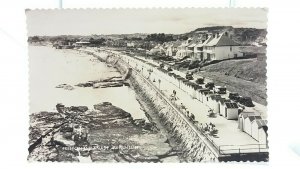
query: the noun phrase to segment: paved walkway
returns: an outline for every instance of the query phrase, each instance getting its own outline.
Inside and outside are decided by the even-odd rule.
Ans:
[[[264,148],[263,146],[261,147],[258,146],[259,142],[254,139],[249,135],[247,133],[243,132],[238,129],[238,122],[235,120],[228,120],[223,117],[218,115],[214,118],[208,117],[208,113],[209,107],[197,100],[192,98],[189,94],[186,93],[182,90],[178,88],[167,80],[163,80],[159,83],[157,76],[153,73],[150,77],[151,82],[159,88],[166,96],[170,96],[175,89],[176,95],[179,99],[174,104],[180,105],[182,102],[186,108],[187,108],[189,112],[195,115],[195,120],[202,124],[209,123],[213,123],[218,131],[217,137],[210,137],[216,146],[221,146],[221,150],[224,150],[225,153],[252,152],[257,152],[259,148]],[[147,59],[139,58],[156,65],[159,66],[159,63]],[[173,71],[173,73],[180,75],[184,77],[184,73],[177,71]],[[146,71],[142,72],[145,77],[149,77],[149,73]],[[239,150],[239,148],[244,149],[248,149],[243,151]]]

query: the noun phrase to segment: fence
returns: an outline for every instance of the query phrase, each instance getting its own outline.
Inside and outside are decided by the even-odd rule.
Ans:
[[[267,152],[268,148],[266,144],[258,144],[236,145],[217,145],[210,136],[206,134],[202,131],[186,116],[184,112],[182,112],[179,106],[175,104],[162,92],[152,83],[131,66],[125,60],[121,59],[121,63],[122,61],[126,66],[133,69],[131,70],[138,76],[157,93],[160,99],[164,100],[165,103],[174,110],[174,112],[182,118],[187,125],[189,125],[192,130],[207,146],[210,151],[217,157],[221,156],[222,155],[239,154],[248,153],[256,153]]]

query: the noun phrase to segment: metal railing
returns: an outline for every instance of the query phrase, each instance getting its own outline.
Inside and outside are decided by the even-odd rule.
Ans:
[[[159,94],[158,96],[166,102],[190,127],[195,134],[206,144],[209,150],[213,153],[215,157],[219,157],[221,155],[239,154],[248,153],[256,153],[267,152],[268,148],[267,144],[255,144],[235,145],[217,145],[210,136],[203,132],[192,122],[190,120],[185,114],[185,113],[181,111],[180,107],[172,102],[165,94],[152,83],[142,75],[137,70],[122,59],[120,59],[123,64],[125,64],[129,67],[131,67],[133,72],[137,75],[154,90],[155,90],[155,92]]]

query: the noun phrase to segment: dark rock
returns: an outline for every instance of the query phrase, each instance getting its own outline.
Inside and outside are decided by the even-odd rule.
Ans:
[[[141,127],[145,125],[145,120],[143,119],[135,119],[134,122],[135,125]]]
[[[92,87],[94,83],[92,82],[89,82],[85,83],[80,83],[74,86],[83,87]]]
[[[70,109],[71,111],[80,112],[85,112],[89,109],[88,108],[87,106],[71,106]]]
[[[66,84],[61,84],[55,87],[57,88],[61,88],[67,90],[72,90],[75,88],[73,86]]]

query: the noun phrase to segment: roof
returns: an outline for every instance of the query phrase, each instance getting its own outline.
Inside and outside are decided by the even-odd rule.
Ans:
[[[260,116],[254,115],[256,116],[248,116],[247,119],[248,117],[251,122],[258,119],[261,119],[261,116]]]
[[[198,89],[199,92],[204,93],[205,91],[209,91],[211,90],[206,88],[205,88]]]
[[[239,115],[243,117],[243,118],[247,118],[249,116],[253,116],[257,115],[253,112],[243,112]]]
[[[240,45],[238,43],[234,41],[223,33],[218,37],[214,37],[205,45],[208,46],[236,46]]]
[[[225,106],[228,108],[238,108],[238,107],[237,103],[235,103],[225,102]]]
[[[267,126],[267,120],[258,119],[254,121],[257,123],[259,129],[263,127],[263,126]]]
[[[193,44],[190,44],[186,47],[195,47],[196,45],[196,43],[191,43]]]
[[[223,98],[222,98],[219,100],[221,104],[228,103],[232,102],[231,101],[231,100]]]
[[[176,47],[180,46],[182,42],[178,41],[177,41],[173,43],[172,47]]]
[[[214,100],[218,101],[222,99],[223,98],[219,95],[212,95],[210,96],[212,100]]]
[[[208,91],[204,91],[204,93],[203,91],[204,95],[214,94],[212,93],[214,92]]]

